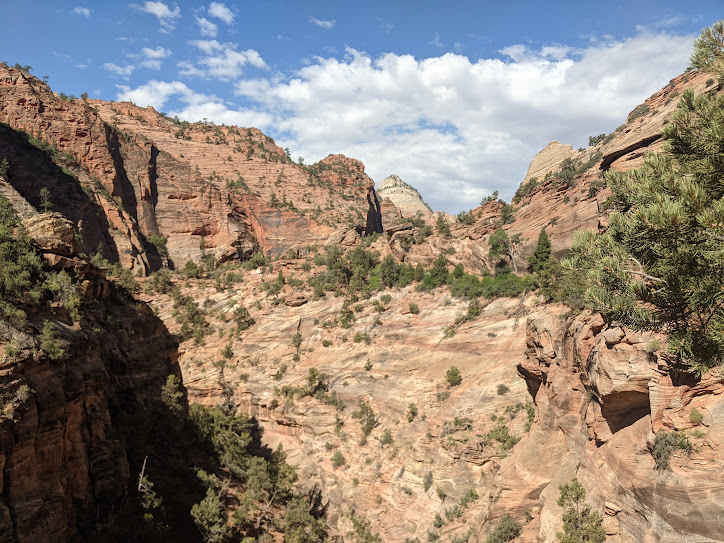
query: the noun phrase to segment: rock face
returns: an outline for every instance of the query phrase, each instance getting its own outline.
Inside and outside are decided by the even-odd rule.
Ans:
[[[534,157],[530,164],[524,180],[526,182],[535,177],[541,179],[549,172],[554,170],[564,159],[572,156],[576,153],[571,145],[562,144],[555,140],[551,142]]]
[[[458,328],[454,337],[444,338],[446,328],[468,307],[464,300],[449,300],[445,292],[421,294],[411,288],[387,292],[392,296],[387,303],[376,296],[374,300],[360,301],[355,321],[348,329],[333,324],[341,309],[342,299],[314,299],[311,292],[288,284],[278,294],[279,303],[266,296],[259,285],[276,278],[279,269],[285,276],[304,280],[316,273],[315,269],[305,273],[300,260],[275,262],[273,271],[245,274],[244,283],[222,292],[202,282],[191,281],[181,285],[184,294],[210,301],[206,305],[211,313],[220,316],[215,328],[225,333],[206,336],[204,346],[195,345],[193,340],[181,343],[180,363],[191,402],[215,405],[222,399],[231,400],[238,410],[255,417],[263,429],[264,444],[275,449],[279,443],[289,455],[289,462],[300,466],[300,479],[308,489],[316,486],[328,504],[328,517],[334,534],[345,534],[352,528],[344,514],[351,507],[370,520],[384,541],[401,542],[407,538],[425,538],[437,514],[453,508],[471,487],[482,495],[481,475],[487,473],[502,455],[495,445],[482,445],[482,437],[495,426],[492,415],[504,416],[511,431],[519,436],[523,431],[525,411],[514,406],[528,397],[524,383],[515,373],[525,346],[525,313],[534,302],[530,297],[523,306],[519,324],[516,326],[520,300],[498,300],[488,305],[479,319]],[[294,395],[293,388],[304,386],[311,367],[329,376],[329,392],[346,408],[340,410],[318,398]],[[462,509],[442,532],[447,540],[462,535],[478,521],[474,505]],[[225,320],[243,304],[257,322],[240,339],[228,339],[234,322]],[[360,400],[370,403],[379,423],[364,441],[360,423],[353,414]],[[173,303],[168,294],[148,297],[160,317],[174,332]],[[445,383],[446,371],[454,364],[462,372],[462,384],[449,388]],[[345,457],[345,467],[335,468],[330,459],[337,450]],[[210,361],[224,359],[219,353],[227,344],[233,355],[221,365]],[[410,422],[407,413],[411,402],[419,412]],[[391,431],[392,443],[383,440],[384,430]],[[382,313],[372,307],[375,300],[384,305]],[[497,392],[498,384],[510,387],[503,395]],[[419,313],[411,313],[410,302],[419,305]],[[434,480],[426,488],[424,481],[429,472]],[[301,343],[298,348],[292,342],[299,332]],[[442,498],[436,491],[438,487],[448,495]]]
[[[608,516],[606,526],[612,541],[722,541],[720,519],[724,513],[724,455],[721,448],[722,422],[707,418],[697,428],[688,415],[693,407],[711,413],[724,409],[724,382],[719,371],[711,372],[699,381],[678,377],[668,372],[651,347],[657,338],[606,325],[599,315],[583,315],[563,321],[547,309],[528,316],[527,359],[518,366],[537,405],[536,425],[530,435],[522,440],[500,471],[500,503],[509,509],[516,501],[519,507],[539,507],[539,521],[528,529],[531,535],[536,532],[539,541],[554,541],[560,512],[556,504],[558,485],[576,476],[587,486],[591,503]],[[654,432],[675,430],[696,430],[700,433],[688,433],[696,450],[689,456],[680,451],[673,451],[670,470],[656,472],[651,451]]]
[[[380,198],[390,200],[400,212],[403,217],[414,217],[419,214],[423,219],[430,219],[432,215],[432,211],[429,206],[425,203],[418,191],[408,184],[401,180],[398,176],[393,174],[384,179],[377,189]]]
[[[181,266],[188,260],[198,260],[204,252],[222,260],[246,258],[258,249],[277,254],[294,248],[323,243],[339,224],[381,232],[381,215],[372,180],[365,175],[362,162],[333,154],[311,167],[293,163],[273,141],[257,130],[199,124],[176,124],[153,111],[126,104],[60,99],[44,83],[20,70],[0,66],[0,123],[0,151],[11,165],[0,189],[24,215],[49,207],[76,224],[85,254],[100,251],[109,259],[144,274],[164,263],[150,241],[162,235],[165,239],[169,265]],[[45,187],[51,194],[48,202],[43,201],[40,192]]]
[[[45,314],[33,315],[29,324],[38,331],[46,318],[51,320],[59,333],[65,352],[60,359],[52,360],[40,349],[32,336],[0,323],[0,343],[5,354],[0,360],[0,388],[3,405],[0,421],[0,542],[61,542],[87,537],[116,521],[118,512],[128,495],[129,482],[138,475],[130,471],[126,448],[120,437],[124,430],[121,420],[147,416],[149,407],[157,401],[161,387],[170,373],[180,375],[177,363],[177,342],[144,303],[102,303],[106,287],[97,285],[86,290],[101,304],[93,304],[84,310],[82,321],[73,326]],[[102,274],[95,278],[90,280],[102,281]]]
[[[340,155],[331,155],[315,164],[294,163],[274,141],[255,128],[241,128],[233,126],[217,126],[206,122],[191,124],[162,117],[152,108],[141,108],[129,103],[112,103],[100,101],[90,101],[105,121],[115,124],[119,129],[149,140],[179,161],[189,166],[202,177],[222,187],[232,187],[231,192],[253,195],[269,208],[289,210],[308,221],[307,227],[295,233],[298,237],[308,236],[307,230],[315,231],[319,239],[306,244],[317,243],[341,224],[364,225],[368,207],[368,193],[374,190],[374,183],[364,172],[364,166],[360,161]]]

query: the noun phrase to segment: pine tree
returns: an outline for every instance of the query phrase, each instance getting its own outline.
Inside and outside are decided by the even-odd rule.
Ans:
[[[713,72],[718,72],[720,78],[724,78],[724,62],[721,61],[724,57],[724,20],[719,20],[710,27],[703,30],[700,36],[694,43],[694,50],[690,58],[690,67],[696,69]]]
[[[529,259],[529,268],[531,272],[539,272],[545,269],[549,262],[551,257],[551,244],[544,226],[541,230],[539,234],[536,247],[533,254]]]
[[[606,180],[613,193],[611,199],[615,209],[607,233],[580,232],[576,235],[571,257],[563,266],[584,272],[588,280],[587,300],[608,319],[638,330],[660,331],[668,334],[667,346],[671,363],[699,375],[724,361],[724,97],[715,95],[695,96],[692,90],[686,89],[671,122],[663,133],[669,144],[667,153],[647,156],[643,168],[626,172],[607,172]],[[719,48],[718,63],[724,54]]]
[[[559,486],[560,495],[557,504],[564,509],[563,518],[563,533],[558,533],[557,537],[560,543],[582,543],[586,542],[597,543],[603,543],[606,539],[606,534],[601,525],[603,516],[597,511],[592,511],[589,505],[585,502],[586,492],[581,483],[575,477],[571,482]]]

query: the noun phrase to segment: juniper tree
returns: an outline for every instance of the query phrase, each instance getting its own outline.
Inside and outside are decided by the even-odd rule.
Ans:
[[[687,88],[664,135],[668,143],[666,153],[647,155],[644,167],[626,172],[607,172],[606,180],[613,193],[611,199],[614,209],[607,232],[601,235],[590,231],[576,233],[571,257],[563,265],[569,269],[585,273],[588,281],[586,299],[608,319],[638,330],[660,331],[668,334],[668,349],[671,363],[699,375],[724,361],[724,96],[696,95]]]

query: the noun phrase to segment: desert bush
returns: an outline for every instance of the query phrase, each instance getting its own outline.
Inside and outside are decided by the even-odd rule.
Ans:
[[[488,536],[485,541],[485,543],[507,543],[518,537],[522,531],[520,524],[508,515],[504,515],[500,520],[493,530]]]
[[[694,450],[693,444],[689,441],[684,433],[676,431],[670,432],[661,431],[656,434],[652,451],[652,455],[655,462],[655,469],[662,471],[668,469],[671,455],[676,450],[681,450],[690,455]]]
[[[448,385],[452,387],[460,385],[462,381],[462,377],[460,371],[456,366],[451,366],[447,371],[445,380]]]

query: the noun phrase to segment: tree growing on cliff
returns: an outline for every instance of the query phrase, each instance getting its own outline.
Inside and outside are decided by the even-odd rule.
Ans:
[[[559,486],[560,495],[557,504],[564,509],[563,518],[563,532],[557,534],[558,542],[563,543],[604,543],[607,535],[602,527],[602,515],[597,511],[592,511],[590,506],[585,502],[586,491],[575,477],[571,482]]]
[[[601,235],[590,231],[576,233],[571,256],[564,263],[564,267],[584,273],[588,283],[585,299],[608,319],[638,330],[662,331],[668,334],[669,363],[699,375],[724,361],[724,181],[724,97],[713,95],[695,96],[691,89],[686,89],[670,124],[665,127],[664,136],[668,143],[667,153],[648,156],[643,167],[627,172],[608,172],[606,180],[613,193],[611,199],[615,212],[611,215],[609,230]]]
[[[518,246],[521,241],[521,234],[516,234],[510,237],[502,228],[498,228],[489,238],[489,255],[491,259],[497,260],[506,255],[512,262],[515,274],[518,274],[517,265],[515,260],[515,256]]]
[[[462,376],[460,370],[456,366],[452,366],[447,370],[445,382],[451,387],[458,386],[462,381]]]
[[[551,254],[551,244],[544,227],[540,231],[535,249],[533,254],[528,260],[530,272],[541,272],[547,267],[550,262]]]

